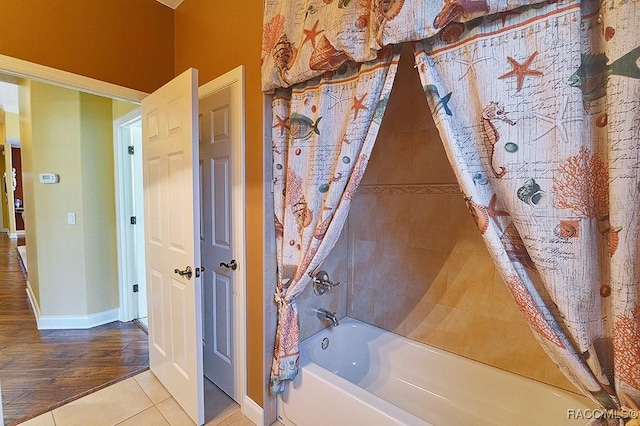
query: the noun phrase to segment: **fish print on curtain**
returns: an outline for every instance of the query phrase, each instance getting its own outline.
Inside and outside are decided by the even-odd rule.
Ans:
[[[274,395],[283,391],[285,381],[293,379],[298,371],[298,346],[299,334],[296,298],[310,281],[314,272],[335,245],[346,219],[352,199],[363,175],[384,113],[395,76],[401,47],[389,47],[380,51],[376,60],[361,64],[347,62],[331,73],[275,92],[272,102],[273,120],[273,164],[276,243],[278,275],[275,299],[278,304],[278,322],[270,389]]]
[[[465,19],[464,8],[450,6],[473,1],[446,2],[434,25],[442,25],[439,35],[415,44],[416,63],[427,99],[471,213],[511,293],[542,347],[573,383],[604,408],[613,409],[640,403],[640,191],[640,4],[633,2],[563,1],[524,6],[493,15]]]

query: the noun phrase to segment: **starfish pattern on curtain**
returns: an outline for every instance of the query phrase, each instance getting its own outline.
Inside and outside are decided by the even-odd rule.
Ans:
[[[640,211],[640,162],[640,37],[636,28],[640,19],[640,7],[630,3],[600,9],[599,3],[569,1],[551,5],[522,7],[512,10],[505,21],[487,17],[466,22],[461,37],[453,43],[431,38],[415,44],[416,64],[438,129],[472,215],[508,287],[540,344],[563,372],[578,388],[604,408],[616,410],[640,400],[640,276],[639,259]],[[447,112],[438,107],[439,93],[448,93]],[[495,205],[503,214],[495,215]]]
[[[298,371],[299,322],[295,299],[311,280],[315,270],[326,257],[338,239],[347,216],[351,202],[368,162],[387,103],[395,75],[400,54],[400,45],[380,51],[377,59],[364,64],[348,63],[333,73],[275,92],[272,103],[274,121],[272,134],[276,244],[278,273],[275,299],[278,304],[278,322],[270,389],[273,394],[283,392],[285,381],[293,379]]]

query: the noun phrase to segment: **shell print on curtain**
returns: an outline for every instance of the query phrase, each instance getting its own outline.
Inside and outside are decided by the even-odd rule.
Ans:
[[[464,13],[445,2],[440,21],[444,26],[439,35],[415,44],[416,63],[430,107],[470,211],[509,289],[540,344],[574,384],[604,408],[613,409],[640,403],[640,241],[640,31],[640,3],[618,2],[576,1],[549,2],[516,8],[502,13],[465,20]]]
[[[278,274],[275,298],[278,305],[278,322],[270,389],[274,395],[284,390],[284,381],[294,379],[298,369],[298,316],[295,299],[310,281],[314,271],[326,257],[339,237],[347,216],[352,198],[364,173],[387,103],[396,72],[400,51],[400,46],[383,49],[376,60],[361,64],[347,62],[333,72],[290,88],[277,90],[273,98],[273,161],[276,244]]]
[[[431,0],[265,0],[264,7],[263,34],[261,59],[262,87],[264,91],[272,91],[277,88],[290,86],[336,70],[347,61],[362,63],[376,59],[378,53],[383,47],[409,41],[415,41],[435,36],[451,38],[460,32],[460,23],[452,20],[469,20],[481,15],[506,12],[524,4],[539,3],[544,0],[449,0],[443,1]]]

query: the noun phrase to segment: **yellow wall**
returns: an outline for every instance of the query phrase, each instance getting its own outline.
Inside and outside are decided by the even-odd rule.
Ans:
[[[173,11],[155,0],[67,0],[63,2],[35,0],[3,1],[0,16],[0,54],[17,58],[147,92],[151,92],[172,78],[174,70],[174,54]]]
[[[263,97],[260,87],[260,64],[262,25],[262,0],[245,0],[233,3],[207,0],[186,0],[175,10],[175,67],[176,75],[192,66],[199,70],[199,81],[201,85],[243,64],[246,68],[246,180],[247,282],[247,395],[262,406],[265,386],[263,368],[263,249],[264,245],[263,230],[263,116],[262,105]]]
[[[116,215],[113,136],[112,103],[109,99],[80,92],[81,116],[80,130],[81,144],[81,170],[84,235],[86,263],[87,311],[93,313],[105,311],[119,307],[119,296],[117,266]]]
[[[24,80],[20,80],[18,93],[19,97],[20,113],[20,127],[23,181],[23,197],[25,206],[36,206],[34,190],[34,178],[33,173],[34,167],[33,156],[34,158],[33,148],[31,118],[31,82]],[[34,219],[34,212],[32,208],[25,209],[25,222],[28,224],[25,228],[26,238],[29,239],[29,247],[27,255],[27,261],[29,270],[28,275],[30,287],[36,300],[40,300],[39,281],[39,270],[37,262],[38,254],[38,241],[35,237],[37,234],[38,225]]]
[[[19,114],[15,113],[5,112],[5,120],[6,138],[11,140],[12,139],[19,140],[20,135],[19,132]]]
[[[106,311],[118,307],[115,230],[115,207],[113,182],[112,105],[111,100],[41,83],[21,82],[20,92],[21,106],[21,125],[25,204],[32,207],[25,210],[27,226],[29,281],[43,316],[83,316]],[[38,182],[38,175],[44,172],[59,174],[60,181],[56,184],[43,184]],[[76,225],[67,225],[67,215],[70,211],[76,214]]]

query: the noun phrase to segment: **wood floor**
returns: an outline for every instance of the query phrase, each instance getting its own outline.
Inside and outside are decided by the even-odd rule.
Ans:
[[[6,234],[0,232],[0,382],[5,426],[14,425],[143,371],[148,368],[148,356],[147,335],[133,323],[115,322],[87,330],[38,330],[26,293],[26,280],[20,265],[15,241],[10,241]]]

